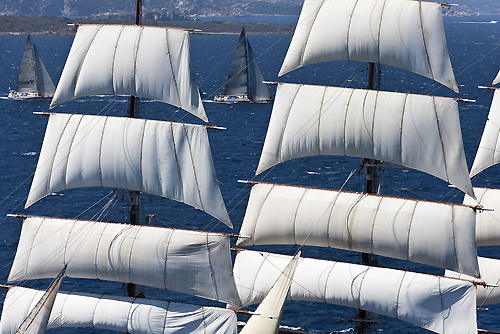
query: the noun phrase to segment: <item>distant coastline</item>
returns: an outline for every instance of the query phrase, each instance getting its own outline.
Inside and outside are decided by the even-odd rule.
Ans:
[[[29,34],[36,35],[75,35],[75,30],[73,24],[99,24],[103,23],[110,24],[132,24],[132,22],[124,20],[97,20],[78,18],[50,17],[3,16],[0,16],[0,35],[25,35]],[[188,29],[193,29],[201,33],[212,34],[240,34],[242,26],[242,23],[210,21],[212,22],[189,21],[175,22],[158,22],[144,22],[144,25],[174,27]],[[248,33],[253,34],[292,34],[294,30],[295,26],[291,25],[278,25],[263,23],[245,23],[244,25]]]

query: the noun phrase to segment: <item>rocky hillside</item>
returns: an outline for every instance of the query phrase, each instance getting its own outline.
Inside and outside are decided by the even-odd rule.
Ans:
[[[165,21],[172,20],[192,19],[198,16],[246,16],[258,14],[275,15],[298,15],[300,11],[302,0],[239,1],[229,0],[143,0],[144,13],[147,18]],[[118,19],[123,19],[135,11],[135,0],[6,0],[1,0],[0,5],[0,15],[33,16],[92,17],[90,16],[110,17]]]

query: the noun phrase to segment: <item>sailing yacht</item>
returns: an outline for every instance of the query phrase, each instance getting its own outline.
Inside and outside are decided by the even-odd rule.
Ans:
[[[128,117],[84,114],[50,113],[46,133],[26,205],[30,206],[53,193],[79,187],[108,187],[125,189],[130,200],[129,224],[36,216],[16,215],[24,220],[16,255],[8,279],[9,283],[61,276],[79,278],[128,283],[127,297],[110,295],[51,290],[51,306],[44,321],[29,322],[31,332],[43,332],[45,328],[64,327],[92,327],[132,333],[237,333],[236,314],[233,310],[211,306],[191,305],[160,300],[138,298],[136,284],[182,293],[239,307],[240,303],[233,276],[229,234],[139,225],[140,193],[148,193],[175,200],[205,212],[228,226],[232,226],[219,188],[208,141],[207,126],[137,118],[135,106],[138,97],[164,102],[185,110],[204,121],[208,121],[190,59],[190,36],[187,30],[142,26],[136,17],[136,26],[90,24],[78,26],[77,31],[50,108],[80,97],[99,95],[131,95]],[[0,333],[15,333],[23,329],[46,292],[19,286],[9,286],[0,321]]]
[[[261,301],[292,257],[255,250],[258,245],[287,245],[328,247],[361,252],[362,264],[355,264],[307,258],[299,259],[288,299],[328,303],[359,309],[354,318],[357,333],[374,332],[372,313],[401,320],[437,333],[477,333],[476,312],[476,285],[483,269],[477,255],[476,232],[477,196],[470,180],[462,141],[457,101],[452,98],[375,90],[373,82],[375,64],[390,65],[422,75],[458,92],[445,40],[441,3],[407,0],[305,0],[296,28],[279,74],[283,75],[300,67],[327,61],[361,61],[370,63],[368,89],[284,83],[278,83],[272,114],[257,170],[258,174],[287,161],[303,157],[330,155],[364,158],[360,170],[364,171],[367,179],[366,192],[361,193],[250,181],[249,201],[237,243],[238,247],[253,246],[253,250],[240,249],[235,259],[234,272],[242,305],[250,305]],[[378,193],[377,174],[382,164],[394,164],[424,172],[447,182],[467,195],[473,201],[462,205],[385,196]],[[371,258],[372,254],[419,263],[467,275],[468,280],[379,267]]]
[[[8,97],[14,99],[48,98],[53,97],[55,91],[55,87],[47,70],[35,45],[32,44],[30,35],[28,35],[18,76],[16,89],[10,91]]]
[[[237,44],[236,49],[223,94],[218,94],[214,97],[214,101],[219,102],[270,102],[272,99],[267,85],[263,83],[263,76],[249,42],[246,37],[244,28],[243,27]]]

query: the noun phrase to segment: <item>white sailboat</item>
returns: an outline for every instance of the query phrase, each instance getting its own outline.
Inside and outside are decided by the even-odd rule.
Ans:
[[[30,35],[28,35],[23,54],[21,65],[19,71],[17,82],[16,89],[10,91],[8,97],[14,99],[48,98],[53,97],[55,91],[55,87],[47,70],[35,45],[32,44]]]
[[[270,102],[272,99],[267,85],[263,83],[263,76],[249,42],[245,34],[245,29],[243,28],[239,38],[231,67],[228,76],[223,94],[218,94],[214,97],[214,101],[221,102]]]
[[[371,63],[368,89],[357,89],[284,83],[279,83],[257,174],[283,162],[301,157],[335,155],[365,158],[361,167],[367,175],[367,194],[256,182],[249,182],[252,186],[248,205],[237,246],[278,244],[337,248],[417,262],[467,275],[467,280],[378,267],[370,259],[361,265],[331,261],[301,258],[297,267],[288,299],[322,302],[351,307],[359,310],[354,320],[357,334],[374,331],[368,312],[395,318],[438,333],[477,333],[476,312],[476,281],[482,274],[482,261],[477,258],[476,223],[477,201],[469,176],[462,142],[457,101],[451,98],[389,92],[374,89],[373,81],[374,63],[398,67],[430,78],[458,92],[445,41],[441,3],[407,0],[305,0],[297,26],[280,71],[281,75],[303,66],[326,61],[349,60],[363,61]],[[428,173],[451,184],[472,198],[465,206],[377,195],[376,170],[381,163],[391,163]],[[259,303],[290,260],[288,256],[252,250],[240,250],[233,268],[242,305]]]
[[[55,192],[78,187],[109,187],[126,189],[131,202],[130,224],[30,216],[18,216],[24,219],[16,256],[8,279],[9,283],[57,276],[62,268],[66,268],[65,276],[128,283],[128,297],[71,292],[58,292],[47,322],[47,328],[62,327],[92,327],[137,333],[237,333],[236,312],[228,309],[137,298],[135,284],[183,293],[240,307],[240,303],[233,276],[228,234],[138,225],[139,192],[154,194],[181,202],[206,212],[227,225],[231,225],[216,177],[208,140],[206,126],[135,118],[133,111],[135,96],[169,103],[207,121],[191,62],[189,31],[159,27],[108,25],[79,25],[50,108],[75,98],[93,95],[133,95],[128,117],[50,113],[45,136],[26,207]],[[15,333],[45,292],[34,289],[11,286],[5,299],[0,324],[0,333]]]

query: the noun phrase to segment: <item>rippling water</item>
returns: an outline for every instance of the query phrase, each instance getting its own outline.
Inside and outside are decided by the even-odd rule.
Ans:
[[[21,213],[71,218],[92,219],[103,203],[87,209],[110,193],[111,189],[74,189],[51,195],[26,210],[23,209],[43,138],[47,119],[31,112],[48,110],[49,100],[13,101],[6,98],[10,86],[14,88],[26,36],[0,36],[0,89],[1,123],[0,167],[2,171],[0,218],[2,229],[0,233],[0,283],[5,283],[16,248],[22,221],[11,218],[4,218],[7,213]],[[269,120],[272,104],[217,104],[210,101],[215,93],[223,89],[237,39],[236,35],[193,35],[192,40],[193,63],[206,100],[205,107],[211,123],[228,129],[209,133],[214,162],[225,200],[236,231],[240,228],[244,213],[249,189],[237,181],[241,179],[253,179]],[[382,66],[381,88],[391,90],[476,99],[476,103],[460,105],[463,139],[469,167],[472,163],[487,115],[493,92],[477,89],[477,85],[489,85],[500,68],[500,49],[494,50],[500,40],[500,24],[487,23],[499,17],[479,17],[476,24],[463,24],[471,19],[445,18],[449,49],[461,93],[458,95],[425,78]],[[263,181],[339,189],[351,171],[359,165],[360,159],[340,157],[314,157],[286,162],[255,178]],[[384,170],[382,190],[383,194],[460,203],[463,196],[444,182],[428,175],[395,167]],[[350,320],[356,312],[352,309],[316,303],[288,302],[285,310],[283,325],[315,332],[348,332],[354,327]],[[279,79],[288,82],[363,87],[365,64],[339,62],[313,65],[299,69]],[[171,226],[231,232],[222,225],[214,223],[209,216],[187,206],[170,201],[148,196],[145,201],[147,212],[156,214],[156,222]],[[278,80],[277,74],[291,38],[289,35],[255,35],[246,30],[266,81]],[[99,113],[122,116],[126,115],[127,101],[124,97],[97,96],[70,101],[54,109],[53,112],[76,113]],[[72,42],[73,36],[33,36],[47,68],[56,83]],[[124,288],[118,283],[72,279],[66,278],[60,289],[124,295]],[[164,104],[148,101],[143,106],[145,118],[199,122],[195,119]],[[357,254],[337,250],[306,247],[302,256],[351,262],[359,261]],[[478,311],[479,327],[499,330],[498,316],[500,307],[492,306]],[[498,165],[482,173],[472,182],[476,186],[500,187]],[[410,325],[382,317],[377,330],[384,332],[411,332],[419,330]],[[118,222],[126,220],[126,199],[112,208],[101,220]],[[381,258],[382,265],[435,273],[441,272],[419,265]],[[203,302],[180,294],[148,290],[147,297],[183,301]],[[363,178],[356,175],[347,183],[346,190],[360,191],[363,187]],[[296,248],[289,246],[273,246],[260,249],[291,254]],[[495,247],[479,249],[480,256],[499,257],[500,253]],[[35,287],[47,287],[48,280],[34,282]],[[72,329],[60,329],[61,332],[79,332]]]

